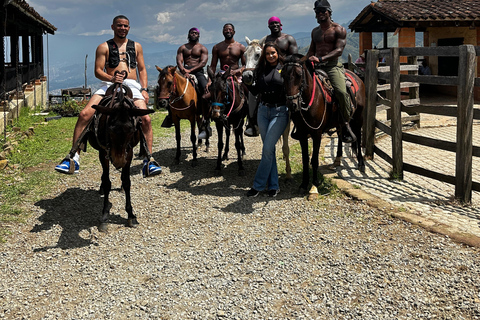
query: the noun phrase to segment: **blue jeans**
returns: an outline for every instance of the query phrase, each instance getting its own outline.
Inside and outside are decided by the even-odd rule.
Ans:
[[[257,115],[257,121],[263,144],[261,160],[254,179],[253,188],[258,191],[263,191],[267,186],[269,190],[279,190],[277,163],[276,162],[276,143],[285,130],[289,120],[288,108],[285,106],[269,107],[260,102]]]

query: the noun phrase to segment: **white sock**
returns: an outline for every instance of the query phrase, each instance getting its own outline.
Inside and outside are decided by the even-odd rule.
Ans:
[[[80,160],[80,154],[77,152],[76,152],[73,158],[73,160],[75,160],[79,165],[80,163],[79,158]]]

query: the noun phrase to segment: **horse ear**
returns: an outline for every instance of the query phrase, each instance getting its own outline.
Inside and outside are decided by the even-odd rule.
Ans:
[[[156,110],[148,109],[142,109],[134,108],[129,110],[128,112],[130,116],[142,116],[156,112],[154,111]]]
[[[246,35],[245,38],[247,45],[250,45],[251,43],[251,41]]]
[[[100,113],[108,115],[111,115],[114,109],[112,108],[99,105],[94,105],[91,107]]]
[[[231,71],[231,67],[229,67],[224,71],[226,72],[222,75],[222,79],[224,79],[224,80],[228,78],[230,75]]]
[[[173,66],[170,70],[169,68],[169,71],[173,76],[176,72],[177,68],[176,65],[174,68]]]
[[[158,71],[161,72],[162,72],[162,69],[156,65],[157,66],[155,66]]]

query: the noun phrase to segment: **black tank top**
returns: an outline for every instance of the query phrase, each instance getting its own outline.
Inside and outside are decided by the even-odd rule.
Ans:
[[[120,56],[118,47],[114,40],[110,38],[107,42],[109,50],[108,67],[111,68],[116,68],[119,64],[120,60]],[[129,39],[126,46],[126,58],[130,68],[134,69],[137,65],[136,59],[135,42]]]

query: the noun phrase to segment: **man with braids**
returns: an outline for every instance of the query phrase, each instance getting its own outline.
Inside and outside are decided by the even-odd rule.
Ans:
[[[131,90],[133,95],[134,103],[138,108],[146,109],[149,96],[147,90],[148,80],[144,60],[142,46],[137,42],[127,39],[127,37],[130,27],[128,18],[122,15],[114,17],[111,27],[114,33],[114,37],[98,46],[96,50],[95,65],[94,70],[96,78],[102,81],[102,87],[96,91],[79,115],[74,131],[71,152],[61,163],[55,167],[55,170],[61,173],[69,174],[78,173],[80,161],[80,149],[78,140],[94,115],[95,111],[91,106],[98,105],[104,96],[108,87],[115,83],[127,85]],[[146,141],[147,153],[151,156],[153,140],[153,136],[150,117],[146,115],[141,117],[142,123],[141,127]],[[161,173],[162,169],[152,158],[146,157],[144,161],[143,172],[144,177],[156,175]],[[128,72],[125,80],[122,71]],[[137,79],[137,72],[138,71],[139,79]],[[74,154],[72,159],[70,154]]]
[[[316,69],[323,69],[327,74],[334,89],[334,93],[338,103],[343,124],[340,136],[343,142],[348,143],[356,141],[356,138],[351,129],[349,123],[352,113],[352,109],[349,95],[346,88],[346,80],[345,71],[342,64],[337,60],[342,54],[346,44],[346,29],[337,23],[333,22],[331,18],[332,12],[331,6],[327,0],[317,0],[314,4],[314,9],[317,21],[320,25],[312,30],[311,37],[312,38],[309,50],[306,57],[315,64]]]

